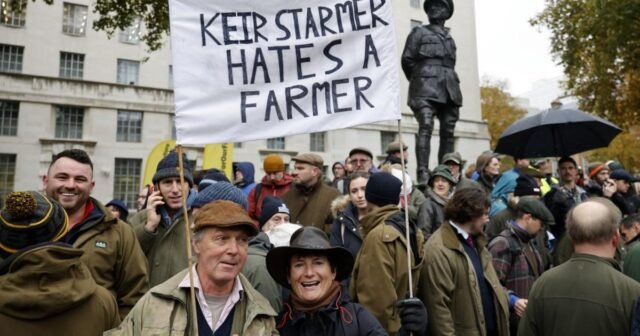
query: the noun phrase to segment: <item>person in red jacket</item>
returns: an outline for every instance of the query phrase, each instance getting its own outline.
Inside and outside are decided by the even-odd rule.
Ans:
[[[262,205],[264,198],[268,196],[280,197],[288,191],[293,181],[293,178],[285,172],[285,165],[282,157],[276,154],[268,154],[263,161],[263,166],[265,174],[261,181],[248,195],[248,211],[249,215],[254,221],[257,224],[260,218]]]

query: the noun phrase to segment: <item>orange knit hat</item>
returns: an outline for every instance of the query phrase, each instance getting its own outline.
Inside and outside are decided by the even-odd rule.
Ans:
[[[272,173],[282,172],[286,169],[285,168],[284,162],[281,156],[276,154],[270,154],[265,157],[265,158],[263,162],[263,166],[264,170],[267,174]]]

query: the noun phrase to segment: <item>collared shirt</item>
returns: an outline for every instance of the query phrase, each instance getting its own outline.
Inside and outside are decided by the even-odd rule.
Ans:
[[[240,300],[243,289],[240,279],[236,276],[234,283],[234,286],[227,300],[215,326],[212,325],[213,321],[212,313],[208,306],[196,269],[197,264],[193,266],[192,272],[193,272],[195,294],[201,310],[207,322],[214,332],[221,326],[229,315],[236,303]],[[189,273],[187,273],[179,285],[179,288],[189,288],[190,284]]]
[[[465,239],[463,240],[467,240],[469,236],[469,233],[468,233],[459,227],[458,225],[451,221],[449,221],[449,222],[457,232],[459,234]]]

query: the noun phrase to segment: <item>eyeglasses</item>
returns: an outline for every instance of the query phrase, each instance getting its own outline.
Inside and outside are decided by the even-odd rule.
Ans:
[[[353,159],[349,161],[352,163],[361,164],[366,163],[370,161],[370,159],[361,159],[355,160],[357,159]]]

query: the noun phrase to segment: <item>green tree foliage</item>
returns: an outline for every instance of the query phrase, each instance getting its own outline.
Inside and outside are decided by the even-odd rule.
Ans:
[[[552,54],[562,67],[567,78],[565,85],[568,93],[578,98],[579,108],[602,117],[615,123],[624,129],[624,133],[617,137],[608,149],[597,151],[597,158],[619,159],[623,164],[633,164],[626,158],[625,150],[638,137],[629,132],[640,123],[640,14],[640,0],[620,0],[616,1],[598,0],[546,0],[546,8],[530,21],[534,25],[548,28],[551,33]]]
[[[110,38],[117,30],[123,30],[132,25],[135,20],[140,18],[146,28],[145,32],[141,37],[151,52],[160,49],[163,44],[165,36],[169,34],[169,4],[168,0],[96,0],[93,4],[93,12],[99,16],[97,20],[93,22],[93,28],[98,31],[105,31]],[[20,4],[21,0],[9,0],[11,8],[23,8]],[[52,5],[55,0],[41,0],[47,4]],[[38,0],[31,0],[34,2]]]
[[[526,114],[526,110],[519,107],[515,104],[512,97],[505,90],[506,86],[506,82],[502,81],[493,81],[484,79],[480,89],[481,91],[481,106],[482,118],[487,122],[489,130],[491,149],[495,147],[500,136],[506,128]]]
[[[99,19],[93,23],[93,29],[105,31],[111,37],[115,31],[125,29],[129,26],[139,17],[144,24],[146,30],[141,38],[146,44],[150,51],[155,51],[161,48],[164,40],[165,34],[169,35],[169,5],[168,0],[97,0],[95,4],[94,13],[99,14]]]

